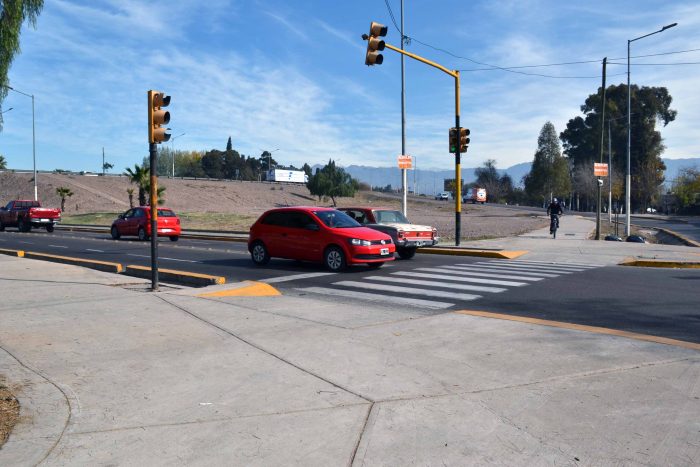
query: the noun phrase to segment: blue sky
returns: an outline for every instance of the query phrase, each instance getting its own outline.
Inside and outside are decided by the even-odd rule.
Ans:
[[[103,148],[116,173],[141,161],[147,153],[146,90],[157,89],[172,95],[170,126],[174,135],[185,134],[171,143],[178,150],[224,149],[229,135],[239,153],[257,156],[264,149],[278,149],[274,158],[281,164],[325,163],[330,157],[342,165],[394,166],[401,149],[400,89],[400,57],[386,49],[383,66],[364,66],[365,43],[360,39],[372,20],[389,25],[388,43],[400,46],[400,34],[392,23],[384,0],[327,1],[185,0],[157,1],[119,0],[47,0],[36,29],[25,27],[21,39],[22,49],[10,71],[10,85],[35,96],[37,168],[101,171]],[[594,1],[580,2],[496,0],[492,1],[404,0],[405,33],[423,42],[473,60],[503,67],[594,60],[598,63],[519,70],[561,77],[583,76],[592,78],[548,78],[501,71],[462,71],[462,125],[471,129],[471,144],[464,166],[479,166],[487,159],[496,159],[499,169],[532,160],[540,128],[549,119],[560,133],[569,119],[579,114],[580,104],[599,87],[602,57],[626,62],[627,41],[677,21],[679,26],[633,43],[632,56],[700,49],[700,4],[696,1]],[[451,169],[454,157],[447,153],[447,133],[454,121],[454,82],[451,77],[423,64],[406,59],[407,153],[416,156],[419,168]],[[669,88],[678,119],[662,130],[668,158],[700,157],[700,95],[697,91],[699,66],[633,66],[632,83]],[[31,99],[10,91],[4,103],[4,130],[0,135],[0,150],[11,168],[32,168]],[[438,62],[451,69],[470,70],[484,67],[413,42],[406,49]],[[632,60],[651,63],[700,62],[700,51]],[[610,65],[607,83],[626,83],[626,65]],[[388,0],[398,22],[401,2]]]

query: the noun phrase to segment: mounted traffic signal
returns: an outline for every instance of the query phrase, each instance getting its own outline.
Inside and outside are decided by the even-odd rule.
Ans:
[[[168,125],[170,119],[170,115],[168,111],[161,109],[169,105],[171,97],[159,91],[148,90],[148,129],[149,143],[159,143],[170,140],[171,135],[165,131],[169,129],[161,125]]]
[[[460,153],[466,153],[470,142],[469,134],[470,136],[470,130],[466,128],[460,128]]]
[[[365,64],[371,66],[376,64],[379,65],[383,63],[383,55],[378,52],[384,50],[385,46],[385,41],[379,38],[386,36],[388,29],[387,27],[379,23],[371,22],[369,35],[363,35],[363,37],[367,42],[367,48]]]
[[[454,128],[450,128],[449,133],[449,152],[452,153],[457,153],[458,143],[458,132],[457,128],[452,127]]]

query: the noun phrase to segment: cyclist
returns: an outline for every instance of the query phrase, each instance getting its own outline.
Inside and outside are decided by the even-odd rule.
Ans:
[[[556,224],[557,230],[559,227],[559,216],[563,214],[563,210],[557,198],[553,198],[547,209],[547,213],[550,217],[550,234],[552,234]]]

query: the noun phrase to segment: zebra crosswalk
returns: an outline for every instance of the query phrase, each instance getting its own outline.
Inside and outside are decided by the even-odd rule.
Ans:
[[[470,263],[461,263],[428,267],[419,267],[406,271],[397,271],[384,275],[370,275],[354,280],[341,280],[331,283],[329,287],[310,287],[296,288],[298,292],[336,297],[346,297],[360,300],[405,306],[413,306],[434,309],[445,309],[453,306],[460,302],[477,300],[489,294],[504,293],[513,288],[524,287],[544,280],[585,271],[599,267],[598,265],[582,263],[568,263],[564,264],[540,261],[524,260],[487,260]]]

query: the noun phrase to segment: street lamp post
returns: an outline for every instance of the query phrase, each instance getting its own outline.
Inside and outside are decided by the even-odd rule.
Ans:
[[[8,89],[28,97],[31,97],[32,101],[32,134],[33,156],[33,169],[34,191],[34,200],[37,201],[38,199],[37,180],[36,163],[35,140],[35,116],[34,95],[25,93],[14,88],[10,86],[2,85]]]
[[[627,54],[627,77],[628,99],[628,120],[627,118],[628,128],[627,157],[626,188],[626,212],[625,235],[630,236],[630,231],[631,215],[630,211],[631,205],[631,166],[630,162],[631,158],[631,100],[630,77],[630,53],[631,43],[644,38],[664,31],[677,25],[677,23],[673,23],[663,27],[659,30],[653,32],[633,39],[628,41]]]
[[[0,114],[3,114],[12,110],[14,109],[12,107],[4,111],[0,112]]]
[[[171,145],[172,168],[172,178],[174,178],[175,174],[175,163],[174,144],[174,140],[181,136],[183,136],[187,133],[183,133],[181,134],[176,136],[170,139]]]

